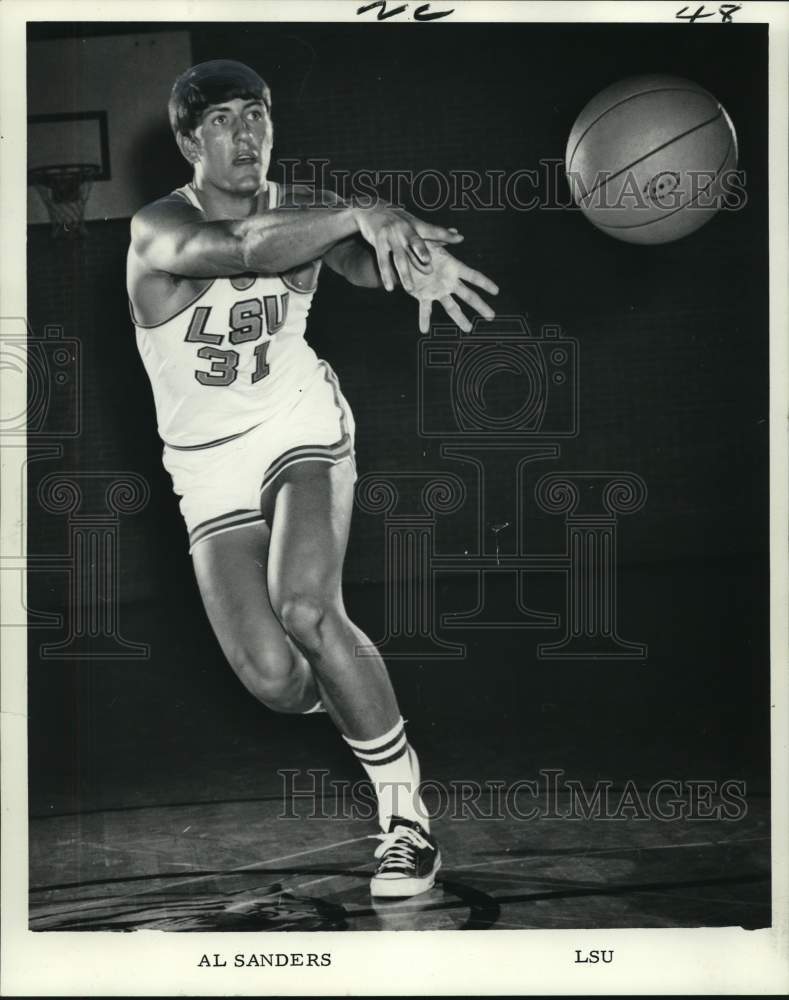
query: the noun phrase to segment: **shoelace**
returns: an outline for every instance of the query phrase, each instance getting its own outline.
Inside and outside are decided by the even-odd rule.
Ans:
[[[391,867],[402,867],[415,868],[414,852],[416,848],[434,850],[433,846],[416,830],[409,827],[398,826],[392,831],[375,835],[381,842],[377,848],[374,857],[379,858],[384,857],[381,867],[381,871]]]

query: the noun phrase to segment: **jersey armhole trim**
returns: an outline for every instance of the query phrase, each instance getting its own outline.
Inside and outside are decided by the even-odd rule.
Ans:
[[[321,267],[321,260],[312,261],[314,272],[313,284],[308,288],[300,288],[288,280],[287,273],[281,273],[278,276],[285,286],[290,290],[296,293],[306,295],[313,295],[317,289],[319,274]],[[300,268],[295,268],[291,270],[297,270]]]
[[[153,330],[165,325],[173,320],[199,301],[202,296],[210,289],[217,279],[213,278],[198,292],[196,296],[170,316],[156,323],[150,324],[139,323],[136,319],[130,297],[128,300],[130,316],[133,324],[138,328],[144,330]],[[280,186],[274,181],[267,181],[267,190],[269,194],[269,208],[279,207]],[[179,196],[202,211],[201,207],[192,200],[184,188],[178,188],[171,193]],[[317,287],[317,273],[313,289],[300,289],[283,281],[290,290],[303,294],[312,294]],[[318,271],[321,266],[318,262]]]
[[[216,280],[215,278],[209,280],[207,284],[200,290],[196,296],[170,316],[163,320],[153,324],[144,324],[137,321],[135,317],[132,303],[129,297],[129,310],[134,325],[140,329],[151,330],[165,325],[176,318],[192,306],[212,287]]]

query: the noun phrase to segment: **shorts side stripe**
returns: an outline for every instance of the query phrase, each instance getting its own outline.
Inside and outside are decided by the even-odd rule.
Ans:
[[[189,532],[190,549],[200,541],[214,534],[266,520],[261,512],[256,510],[237,510],[202,522]]]
[[[348,429],[345,409],[341,401],[338,379],[333,370],[325,361],[320,361],[319,363],[323,370],[325,378],[332,388],[335,405],[339,412],[339,419],[341,434],[344,438],[348,433]]]
[[[302,461],[320,461],[332,464],[336,464],[346,458],[353,460],[353,451],[349,436],[347,435],[334,445],[329,446],[309,445],[291,449],[283,454],[271,465],[267,471],[260,488],[261,492],[267,489],[280,474],[292,465]]]
[[[337,377],[329,365],[324,361],[320,361],[319,366],[323,372],[324,378],[332,389],[334,404],[338,412],[338,419],[341,435],[339,440],[329,445],[305,445],[292,448],[278,456],[269,466],[265,473],[260,488],[261,493],[270,487],[275,479],[285,470],[298,462],[311,460],[335,464],[348,457],[354,463],[353,445],[348,429],[348,423],[346,411],[341,399]]]

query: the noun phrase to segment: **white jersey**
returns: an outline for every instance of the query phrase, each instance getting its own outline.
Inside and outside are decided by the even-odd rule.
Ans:
[[[318,357],[304,339],[307,318],[317,282],[320,263],[312,263],[275,277],[249,274],[213,279],[177,314],[160,323],[147,326],[134,320],[138,348],[153,388],[159,433],[166,444],[177,449],[196,449],[233,438],[274,417],[285,418],[318,366]],[[188,185],[173,192],[203,211],[193,190]],[[280,194],[278,185],[268,181],[269,207],[277,207]]]

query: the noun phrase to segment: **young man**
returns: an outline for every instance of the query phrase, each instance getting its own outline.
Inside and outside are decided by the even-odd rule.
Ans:
[[[302,713],[325,709],[375,785],[382,833],[371,889],[374,896],[410,896],[431,888],[441,859],[418,793],[419,771],[385,666],[379,657],[357,657],[355,649],[372,644],[347,617],[341,591],[341,575],[352,509],[355,472],[353,453],[354,420],[331,368],[303,340],[307,317],[322,261],[356,285],[393,290],[397,282],[419,301],[420,327],[426,331],[434,299],[462,329],[470,328],[453,295],[489,319],[494,312],[465,282],[496,294],[495,284],[453,258],[443,247],[463,239],[456,231],[431,225],[385,203],[363,208],[305,190],[284,191],[267,177],[273,141],[270,89],[252,69],[235,61],[219,60],[194,66],[175,81],[169,104],[170,120],[180,151],[195,170],[192,182],[140,210],[132,221],[127,280],[139,349],[153,388],[164,458],[187,525],[195,572],[208,616],[227,659],[248,691],[275,711]]]

